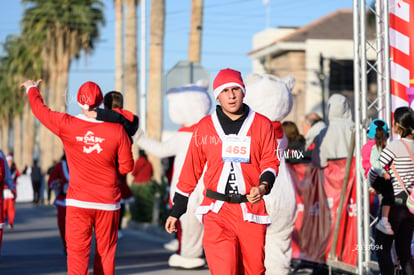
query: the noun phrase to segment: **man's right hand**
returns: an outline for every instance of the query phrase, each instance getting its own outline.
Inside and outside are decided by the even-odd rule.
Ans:
[[[176,223],[178,219],[174,217],[170,216],[169,216],[166,221],[165,226],[165,230],[169,233],[177,232]]]
[[[40,79],[36,80],[38,81],[31,80],[27,80],[20,85],[26,89],[31,86],[35,86],[37,87],[42,80]]]
[[[249,202],[253,204],[260,202],[266,191],[264,185],[262,185],[258,186],[252,187],[249,194],[246,194],[246,197]]]

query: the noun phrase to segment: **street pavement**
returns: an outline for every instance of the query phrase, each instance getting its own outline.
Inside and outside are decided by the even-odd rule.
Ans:
[[[51,205],[36,205],[26,202],[16,203],[16,216],[14,229],[4,229],[0,261],[0,275],[62,275],[67,274],[66,265],[66,259],[57,226],[56,209]],[[170,240],[172,236],[168,234],[160,227],[128,222],[123,230],[123,237],[118,242],[115,260],[116,264],[115,275],[133,275],[137,274],[144,275],[205,275],[210,274],[207,266],[201,269],[193,270],[171,269],[168,265],[168,259],[173,252],[165,250],[163,245]],[[305,275],[314,274],[321,275],[328,274],[326,269],[313,268],[305,266],[301,269],[290,273],[297,275]],[[89,272],[93,274],[94,241],[92,241],[90,257]]]
[[[36,206],[30,203],[16,203],[16,216],[14,229],[4,229],[0,261],[0,274],[5,275],[60,275],[67,274],[65,256],[57,227],[56,210],[54,206],[48,205],[42,205]],[[152,229],[139,230],[128,228],[123,230],[123,237],[118,242],[115,262],[116,262],[115,274],[119,275],[128,274],[153,275],[157,274],[168,275],[205,275],[210,273],[207,267],[197,270],[185,270],[171,269],[168,265],[168,259],[172,252],[165,250],[162,245],[170,239],[161,232],[144,232]],[[93,267],[94,243],[92,243],[89,270],[92,275]]]

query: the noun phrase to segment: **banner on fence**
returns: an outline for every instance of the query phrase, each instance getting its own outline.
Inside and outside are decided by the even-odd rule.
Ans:
[[[332,238],[336,221],[345,171],[346,159],[327,162],[329,166],[323,169],[319,168],[315,168],[309,163],[302,164],[288,165],[290,171],[295,184],[298,207],[298,213],[292,238],[292,257],[295,258],[320,263],[326,263],[332,244]],[[351,265],[356,266],[357,262],[358,249],[357,244],[357,219],[355,165],[355,158],[351,167],[340,224],[338,238],[336,248],[336,255],[339,261]]]

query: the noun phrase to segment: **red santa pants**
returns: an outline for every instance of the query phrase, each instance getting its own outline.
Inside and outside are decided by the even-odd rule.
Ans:
[[[93,229],[94,229],[96,244],[94,262],[94,275],[104,274],[107,275],[114,274],[115,266],[115,256],[117,240],[117,235],[119,219],[119,210],[113,211],[98,210],[94,209],[89,209],[67,206],[66,211],[66,229],[67,259],[68,275],[75,275],[89,274],[88,269],[89,258]]]
[[[1,193],[0,195],[0,255],[1,253],[2,240],[3,234],[3,228],[5,227],[3,211],[3,201]],[[1,190],[0,192],[2,192]]]
[[[4,204],[3,202],[4,207],[3,211],[4,215],[4,221],[7,217],[8,220],[8,224],[10,225],[12,225],[14,224],[15,216],[15,199],[13,198],[7,198],[9,199],[4,199]]]
[[[203,244],[209,268],[212,275],[222,274],[231,275],[245,274],[248,275],[258,275],[265,274],[264,260],[265,256],[264,250],[266,229],[266,225],[249,222],[243,220],[242,211],[239,204],[224,203],[223,207],[220,209],[219,213],[209,212],[203,216],[204,229]]]

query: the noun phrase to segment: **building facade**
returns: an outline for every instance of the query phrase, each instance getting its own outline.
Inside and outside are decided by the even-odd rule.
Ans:
[[[290,115],[285,119],[294,121],[301,129],[301,121],[307,112],[316,112],[324,117],[326,103],[330,95],[334,93],[340,93],[346,95],[353,106],[353,87],[354,83],[353,68],[354,49],[353,14],[353,10],[339,10],[302,27],[280,27],[272,29],[267,29],[255,35],[253,39],[253,48],[248,54],[252,61],[253,72],[273,74],[282,78],[289,74],[297,78],[294,90],[294,105]],[[368,75],[368,84],[372,95],[367,97],[374,99],[376,94],[376,76],[374,71]],[[375,41],[375,25],[368,24],[367,39]],[[376,53],[373,49],[367,57],[375,66]]]

